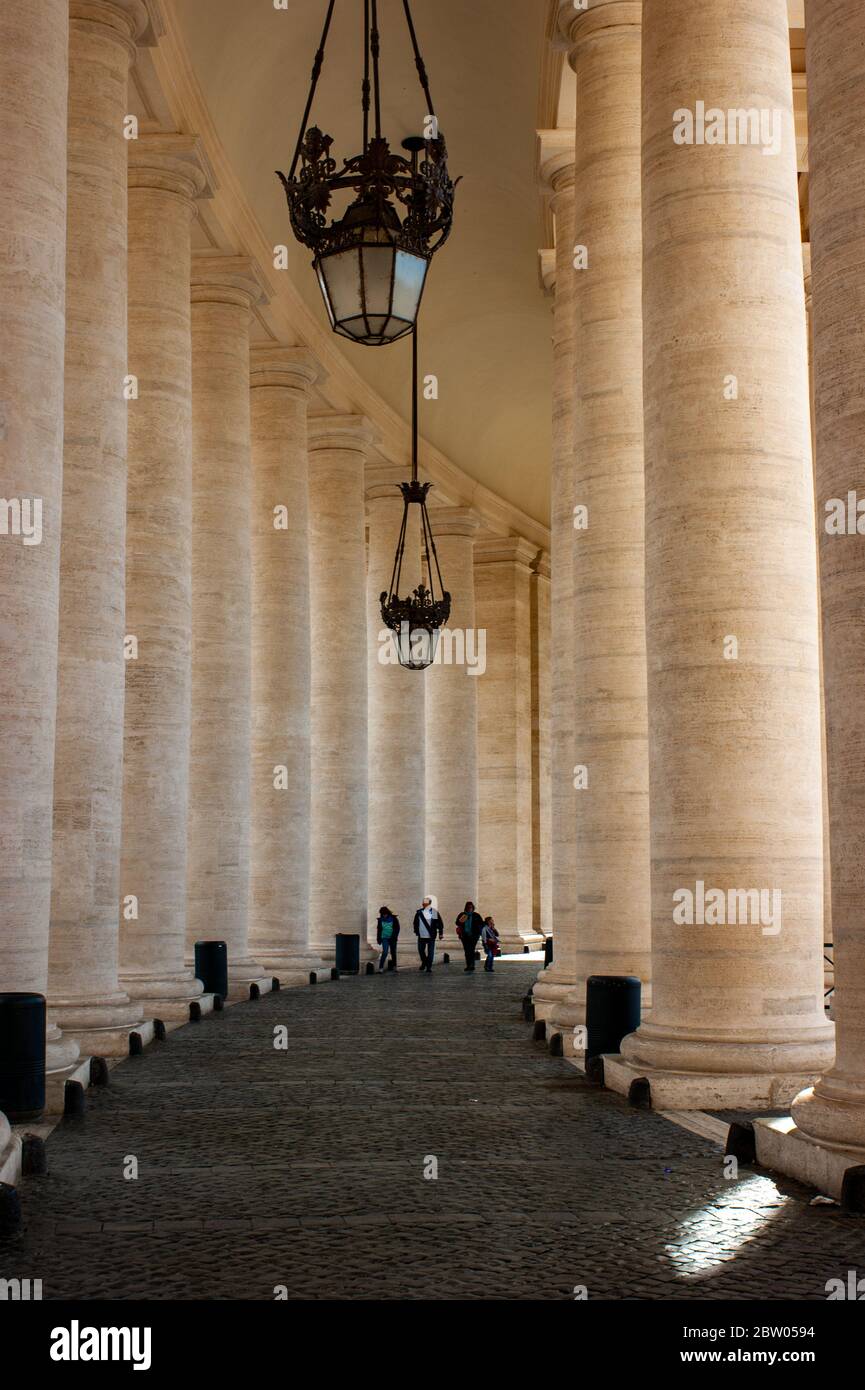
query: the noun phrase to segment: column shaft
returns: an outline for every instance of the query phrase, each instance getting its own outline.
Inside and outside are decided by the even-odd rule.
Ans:
[[[479,649],[475,607],[474,540],[479,522],[468,508],[430,508],[430,519],[445,588],[451,593],[452,606],[448,626],[442,634],[435,664],[427,671],[426,710],[426,857],[425,890],[436,901],[445,926],[445,945],[461,950],[453,927],[466,900],[478,901],[478,778],[477,693],[486,654]]]
[[[649,1076],[655,1106],[775,1105],[791,1098],[805,1076],[818,1074],[832,1057],[832,1029],[822,1010],[822,954],[819,679],[806,342],[786,0],[754,0],[731,11],[725,0],[644,0],[643,147],[647,594],[652,818],[653,1006],[652,1019],[622,1045],[633,1074]],[[721,113],[748,106],[778,112],[781,145],[772,156],[758,140],[688,143],[686,117],[709,92]]]
[[[307,417],[310,389],[318,374],[314,360],[305,349],[277,346],[253,350],[251,382],[252,455],[252,760],[251,915],[250,940],[253,953],[286,984],[301,984],[323,963],[310,948],[310,679],[309,488]]]
[[[540,941],[532,926],[532,793],[530,567],[537,549],[519,538],[480,540],[475,547],[476,624],[486,632],[487,670],[478,680],[479,912],[494,916],[505,949],[519,951]]]
[[[135,39],[146,23],[146,9],[136,0],[71,0],[70,49],[63,511],[62,523],[49,997],[52,1016],[89,1048],[109,1054],[128,1050],[127,1030],[142,1017],[118,982],[124,682],[127,413],[135,404],[127,387],[127,146],[122,122],[128,108],[128,75]]]
[[[413,946],[412,919],[425,893],[425,748],[424,719],[426,674],[405,669],[396,662],[395,645],[382,621],[379,596],[389,588],[404,506],[398,483],[405,480],[404,470],[375,464],[367,469],[368,558],[367,563],[369,818],[368,893],[369,923],[374,923],[383,904],[400,917],[402,930],[399,942],[404,948]],[[409,596],[421,581],[419,507],[410,507],[399,596]]]
[[[0,821],[3,827],[3,871],[0,877],[0,972],[5,990],[47,993],[51,877],[53,774],[57,670],[57,636],[63,455],[63,394],[67,147],[68,0],[14,0],[0,8],[0,153],[4,191],[0,213],[0,301],[4,347],[0,357],[0,454],[4,498],[0,504],[0,609],[4,615],[0,660]],[[61,1043],[56,1025],[49,1031],[48,1066],[55,1069],[76,1060],[78,1050],[74,1042]]]
[[[213,256],[205,253],[193,256],[192,285],[193,484],[192,603],[192,716],[187,884],[187,949],[190,954],[196,940],[215,939],[227,942],[230,989],[239,993],[266,973],[249,949],[251,685],[251,501],[249,335],[251,308],[263,295],[255,263],[242,256]]]
[[[827,0],[822,5],[806,4],[808,92],[813,353],[817,483],[821,577],[835,978],[834,1015],[837,1031],[837,1058],[833,1069],[794,1102],[793,1113],[798,1129],[828,1149],[851,1150],[862,1164],[865,1151],[865,933],[861,908],[865,883],[865,830],[861,790],[865,735],[865,558],[863,552],[865,481],[861,442],[861,406],[865,369],[863,358],[863,308],[862,248],[865,231],[865,138],[862,127],[865,79],[860,62],[865,26],[861,8]]]
[[[546,938],[552,931],[551,856],[551,794],[550,719],[551,683],[550,672],[550,575],[548,557],[542,554],[534,570],[531,586],[532,668],[532,752],[533,850],[533,930]]]
[[[193,201],[205,191],[205,173],[195,139],[179,135],[143,135],[129,145],[129,287],[128,364],[138,381],[139,396],[129,414],[126,573],[126,633],[134,642],[126,668],[124,738],[120,966],[122,983],[148,1016],[181,1018],[202,988],[185,964],[188,785],[191,705],[192,391],[190,278]]]
[[[362,956],[368,956],[367,881],[368,756],[367,739],[367,653],[364,467],[373,432],[363,417],[324,417],[310,419],[310,527],[312,756],[310,929],[313,948],[325,958],[333,958],[335,933],[361,934]]]

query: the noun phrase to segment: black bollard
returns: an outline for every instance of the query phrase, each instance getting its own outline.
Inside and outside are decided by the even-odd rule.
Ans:
[[[727,1139],[725,1147],[725,1156],[731,1156],[736,1158],[738,1162],[748,1165],[753,1164],[756,1160],[756,1142],[754,1124],[749,1121],[733,1122],[728,1131]]]
[[[563,1056],[563,1041],[561,1033],[554,1033],[549,1040],[549,1051],[552,1056],[560,1057]]]
[[[0,1237],[12,1235],[21,1225],[21,1206],[18,1191],[14,1186],[4,1183],[0,1183]]]
[[[651,1088],[648,1078],[643,1077],[634,1079],[630,1085],[628,1095],[628,1103],[631,1107],[639,1109],[652,1109]]]
[[[107,1060],[102,1057],[95,1056],[90,1058],[89,1075],[90,1085],[96,1087],[107,1086],[109,1083],[109,1071]]]
[[[335,939],[335,965],[341,974],[359,975],[360,971],[360,935],[351,933],[337,933]]]
[[[375,974],[375,967],[372,961],[366,963],[365,969],[365,973],[368,977]]]
[[[444,952],[443,957],[443,964],[449,964],[451,959],[449,952]]]
[[[167,1034],[165,1022],[159,1019],[154,1019],[154,1040],[159,1041],[165,1041]]]
[[[224,1000],[223,996],[216,994],[214,997],[213,1011],[218,1013],[224,1011]]]
[[[131,1032],[129,1036],[129,1057],[137,1057],[142,1055],[144,1050],[143,1038],[139,1032]]]
[[[335,966],[331,968],[330,977],[332,981],[338,981],[340,978],[340,970]]]
[[[854,1213],[865,1213],[865,1165],[856,1165],[845,1170],[842,1181],[841,1206],[844,1211]]]
[[[261,998],[259,985],[255,982],[251,982],[249,988],[249,997],[250,1001],[257,1001]]]
[[[0,996],[0,1112],[4,1113],[12,1124],[36,1120],[42,1115],[45,1105],[45,1059],[46,1003],[43,995],[29,992],[2,992]]]
[[[309,984],[313,985],[317,984],[318,980],[318,976],[317,972],[313,970],[309,972]]]
[[[48,1171],[47,1162],[47,1151],[45,1141],[41,1136],[27,1133],[23,1136],[21,1157],[22,1161],[22,1174],[29,1176],[45,1175]]]
[[[194,963],[195,975],[202,983],[204,991],[227,999],[228,993],[228,959],[226,942],[221,940],[196,941],[194,951]]]
[[[587,1081],[594,1085],[600,1086],[604,1086],[604,1063],[603,1058],[601,1055],[589,1058],[585,1062],[585,1074]]]
[[[63,1114],[64,1120],[78,1120],[84,1117],[86,1110],[86,1096],[84,1088],[81,1082],[73,1080],[67,1080],[64,1087],[64,1110]]]
[[[279,977],[272,977],[271,986],[272,992],[280,992],[281,988],[281,983]]]
[[[200,1003],[196,1000],[190,1001],[189,1008],[189,1021],[196,1023],[200,1022],[202,1017],[202,1012]]]
[[[533,1041],[546,1041],[546,1026],[544,1020],[538,1020],[534,1022],[533,1033]]]

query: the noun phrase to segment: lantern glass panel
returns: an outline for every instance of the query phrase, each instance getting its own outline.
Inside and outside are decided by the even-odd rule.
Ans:
[[[429,262],[422,257],[403,251],[398,251],[396,255],[396,263],[393,299],[393,313],[396,318],[413,325],[416,320]]]

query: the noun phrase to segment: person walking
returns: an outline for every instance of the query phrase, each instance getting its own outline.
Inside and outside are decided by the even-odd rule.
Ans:
[[[417,941],[421,972],[431,973],[434,959],[436,938],[443,939],[443,921],[437,909],[432,906],[431,900],[427,895],[423,900],[422,906],[414,915],[413,928]]]
[[[481,942],[486,956],[484,971],[488,973],[493,973],[494,965],[494,959],[501,953],[499,937],[492,915],[484,918],[484,923],[481,934]]]
[[[392,961],[394,971],[397,971],[397,941],[400,930],[399,918],[393,914],[387,906],[381,906],[377,922],[377,943],[382,947],[378,970],[381,974],[385,969],[386,964],[389,954]]]
[[[473,973],[475,966],[475,952],[484,924],[482,918],[471,901],[467,901],[463,910],[456,919],[456,929],[463,946],[466,963],[464,973]]]

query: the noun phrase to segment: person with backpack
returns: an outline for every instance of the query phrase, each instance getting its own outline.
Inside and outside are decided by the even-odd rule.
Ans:
[[[382,906],[378,915],[376,938],[378,944],[382,947],[378,970],[381,974],[385,969],[389,954],[392,961],[394,971],[397,971],[397,941],[400,930],[399,918],[393,914],[387,906]]]
[[[466,962],[464,973],[473,973],[475,966],[475,952],[484,924],[482,918],[471,901],[467,901],[463,910],[456,919],[456,932],[462,943]]]
[[[481,934],[481,942],[486,956],[484,971],[488,973],[493,973],[494,965],[494,959],[501,954],[499,936],[492,915],[484,918],[484,923]]]
[[[442,939],[444,930],[442,919],[437,909],[433,907],[431,899],[426,895],[421,908],[414,914],[413,929],[417,940],[421,972],[431,973],[434,959],[436,938]]]

